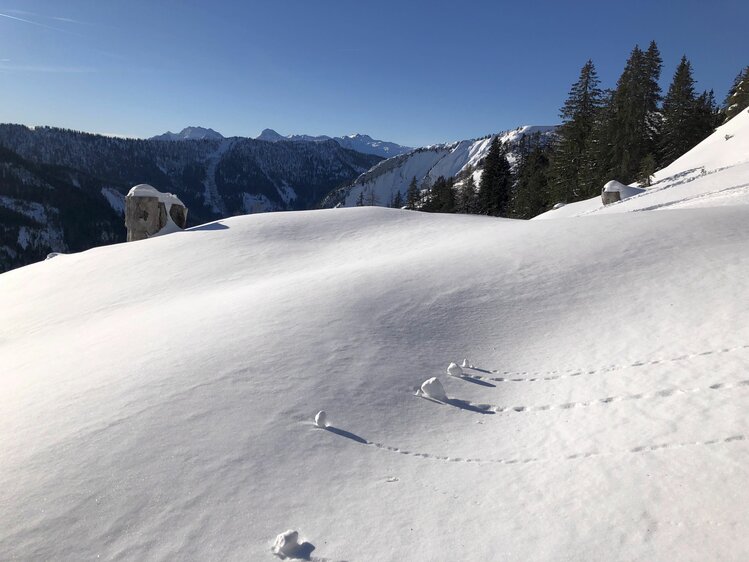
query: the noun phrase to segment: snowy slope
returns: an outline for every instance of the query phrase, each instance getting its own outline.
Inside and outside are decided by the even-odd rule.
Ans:
[[[749,202],[749,109],[739,114],[730,121],[720,127],[710,136],[684,155],[654,175],[652,184],[644,194],[604,207],[600,197],[567,205],[540,215],[536,219],[560,218],[594,214],[602,214],[659,209],[729,205]]]
[[[391,142],[374,139],[368,135],[362,134],[355,134],[337,137],[330,137],[325,135],[313,136],[302,134],[289,135],[284,136],[272,129],[264,129],[256,139],[269,142],[290,141],[325,142],[323,141],[333,140],[343,147],[366,154],[371,154],[386,158],[403,154],[412,150],[412,148]]]
[[[419,185],[426,181],[431,184],[440,176],[451,177],[470,169],[475,170],[474,174],[477,182],[480,175],[480,164],[488,151],[492,136],[480,139],[468,140],[420,148],[406,154],[389,159],[376,165],[370,170],[362,175],[350,186],[338,190],[329,196],[325,204],[332,206],[340,203],[344,206],[355,206],[360,195],[363,191],[366,199],[371,199],[373,193],[376,201],[381,205],[387,205],[398,190],[404,196],[411,180],[415,177]],[[498,134],[501,140],[512,146],[524,135],[538,132],[545,135],[552,135],[556,127],[540,126],[523,126],[511,131]],[[511,161],[515,158],[511,151],[508,156]]]
[[[437,215],[370,207],[236,217],[163,237],[62,256],[0,275],[0,552],[5,560],[275,560],[270,550],[276,535],[293,528],[314,548],[311,560],[741,560],[749,557],[749,418],[749,326],[749,234],[746,205],[619,214],[565,220],[524,222],[473,216]],[[420,383],[438,375],[451,401],[439,403],[413,395]],[[444,367],[467,356],[475,367],[464,380],[444,375]],[[327,411],[330,429],[316,429],[311,422],[319,410]]]

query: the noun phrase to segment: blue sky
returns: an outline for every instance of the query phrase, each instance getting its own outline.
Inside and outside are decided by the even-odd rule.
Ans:
[[[212,127],[227,135],[255,136],[266,126],[282,132],[337,135],[359,132],[413,146],[474,137],[526,124],[552,124],[558,122],[558,111],[583,62],[592,57],[606,87],[614,84],[632,47],[656,39],[664,57],[664,90],[682,53],[691,59],[699,89],[714,88],[720,102],[738,71],[749,62],[749,1],[657,1],[591,2],[535,1],[494,2],[286,0],[261,1],[222,0],[0,0],[0,122],[53,125],[97,132],[144,137],[194,124]]]

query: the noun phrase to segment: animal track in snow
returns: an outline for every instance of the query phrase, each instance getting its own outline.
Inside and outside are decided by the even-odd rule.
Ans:
[[[498,412],[496,413],[513,412],[521,413],[538,411],[565,410],[590,407],[596,405],[609,405],[617,402],[647,399],[668,398],[673,396],[690,394],[710,390],[729,390],[749,386],[749,379],[736,382],[717,382],[705,387],[680,388],[676,387],[658,390],[650,392],[625,395],[612,396],[585,401],[573,402],[558,404],[532,405],[501,406],[497,405],[478,403],[451,398],[446,401],[429,400],[437,403],[451,405],[465,410],[483,413]],[[421,394],[417,392],[416,396],[424,398]]]
[[[570,454],[559,457],[534,457],[497,459],[475,458],[456,456],[447,456],[403,449],[386,444],[368,440],[346,431],[335,428],[328,428],[329,432],[346,437],[360,444],[397,454],[435,461],[459,463],[498,464],[506,465],[525,464],[566,460],[571,461],[596,457],[626,454],[635,454],[660,451],[670,449],[728,444],[746,440],[745,436],[740,434],[702,441],[696,441],[650,444],[642,445],[627,449],[603,451],[593,450]]]
[[[677,357],[635,361],[628,364],[606,366],[588,369],[577,368],[560,371],[504,371],[502,377],[490,377],[473,373],[465,373],[462,378],[469,378],[483,381],[502,382],[537,382],[550,381],[588,375],[598,375],[621,370],[668,363],[681,362],[696,358],[725,353],[730,353],[749,349],[749,344],[682,355]],[[479,369],[473,369],[483,372],[489,372]],[[495,370],[490,373],[500,373]]]

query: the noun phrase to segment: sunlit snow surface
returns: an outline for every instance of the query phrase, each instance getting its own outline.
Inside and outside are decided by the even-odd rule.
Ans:
[[[586,217],[531,222],[367,208],[267,214],[232,218],[166,236],[67,255],[0,275],[0,558],[28,560],[272,560],[275,537],[296,530],[310,560],[740,560],[749,557],[749,324],[749,206],[738,196],[731,204],[656,212],[594,213]],[[749,169],[724,162],[729,167],[683,185],[716,191],[749,181]],[[419,394],[422,382],[438,376],[449,398],[439,402]],[[639,201],[642,209],[663,203],[655,191],[613,206]],[[446,375],[446,365],[472,358],[462,377]],[[313,422],[320,410],[326,411],[325,429]]]

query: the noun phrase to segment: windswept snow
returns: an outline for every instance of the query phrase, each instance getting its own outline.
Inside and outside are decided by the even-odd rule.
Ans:
[[[162,237],[73,254],[0,274],[0,554],[9,560],[274,560],[281,556],[321,560],[743,560],[749,558],[749,418],[749,233],[747,196],[726,194],[749,181],[749,163],[719,154],[704,174],[683,173],[698,166],[697,155],[645,193],[575,219],[528,221],[421,213],[369,207],[235,217]],[[462,377],[442,375],[453,357],[472,357]],[[680,208],[689,197],[718,197],[725,204]],[[738,127],[732,139],[739,147],[746,129]]]

